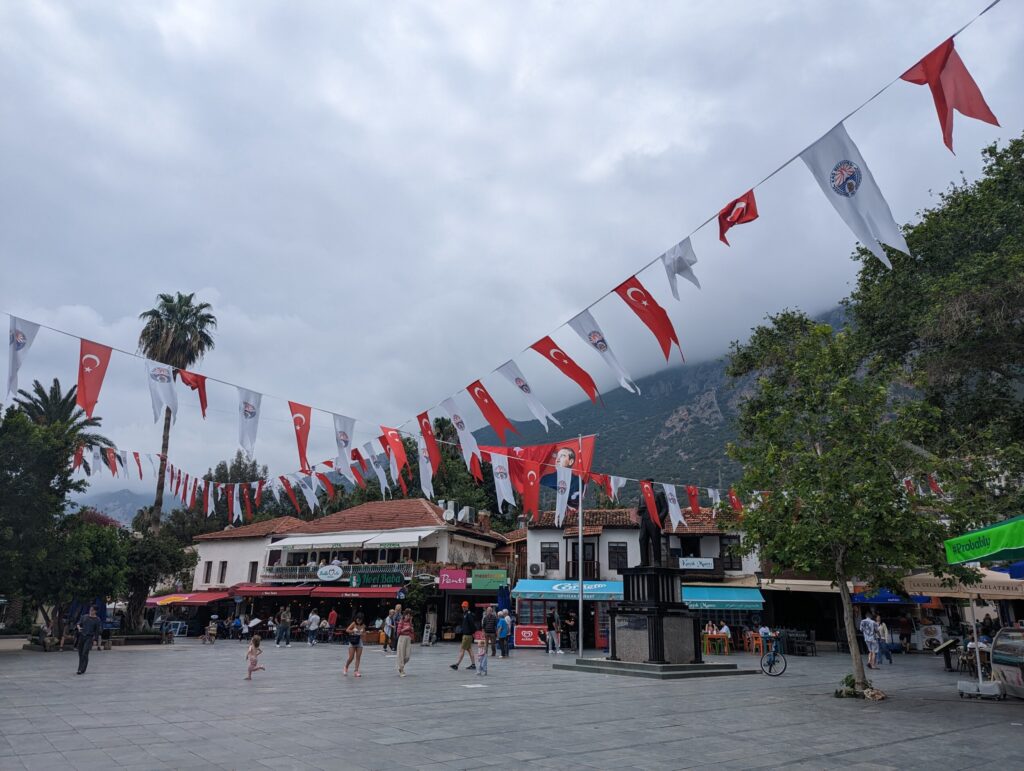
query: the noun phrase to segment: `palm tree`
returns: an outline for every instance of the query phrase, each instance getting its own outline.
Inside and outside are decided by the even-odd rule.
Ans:
[[[184,294],[178,292],[173,296],[163,293],[158,295],[155,307],[140,314],[139,318],[146,322],[139,336],[139,351],[152,360],[160,362],[177,369],[187,369],[200,360],[205,353],[214,348],[214,341],[211,333],[218,323],[209,303],[194,303],[194,293]],[[165,408],[161,458],[154,504],[152,511],[155,521],[159,520],[162,506],[171,420],[170,408]]]
[[[37,425],[63,425],[71,439],[71,445],[115,447],[107,437],[89,431],[101,425],[101,418],[89,418],[76,402],[77,386],[72,386],[66,394],[62,393],[60,381],[55,377],[48,392],[37,379],[33,381],[31,392],[20,389],[15,401],[23,412]]]

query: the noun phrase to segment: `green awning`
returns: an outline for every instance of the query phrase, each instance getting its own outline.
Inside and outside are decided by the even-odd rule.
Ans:
[[[1024,514],[945,541],[947,560],[948,564],[959,564],[967,562],[984,561],[1019,560],[1024,558]]]
[[[761,610],[763,606],[763,597],[757,588],[728,587],[690,586],[683,585],[682,590],[682,600],[692,609],[729,610]]]

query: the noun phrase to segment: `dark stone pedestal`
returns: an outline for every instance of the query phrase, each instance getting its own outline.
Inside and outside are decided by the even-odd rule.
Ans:
[[[676,568],[656,567],[638,567],[620,570],[624,583],[624,600],[609,610],[611,632],[609,660],[653,664],[698,664],[702,662],[699,630],[696,619],[681,600],[681,576],[684,571]]]

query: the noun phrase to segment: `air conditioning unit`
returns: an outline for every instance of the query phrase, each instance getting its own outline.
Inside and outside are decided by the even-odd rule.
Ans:
[[[529,572],[531,576],[543,575],[544,571],[544,565],[536,563],[532,563],[529,567]]]
[[[465,506],[459,510],[457,518],[459,522],[471,523],[475,523],[476,519],[476,508]]]

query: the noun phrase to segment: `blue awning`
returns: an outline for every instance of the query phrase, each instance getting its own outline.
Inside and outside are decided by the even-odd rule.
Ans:
[[[764,602],[763,597],[757,588],[728,587],[692,586],[683,585],[682,590],[682,600],[692,609],[727,610],[761,610]]]
[[[559,600],[576,600],[579,595],[579,582],[535,579],[520,579],[511,593],[513,598]],[[614,601],[623,599],[623,581],[583,581],[584,600]]]
[[[926,604],[931,601],[931,597],[923,595],[910,595],[909,597],[893,593],[893,592],[883,589],[871,593],[861,592],[856,592],[851,595],[852,602],[856,604]]]

